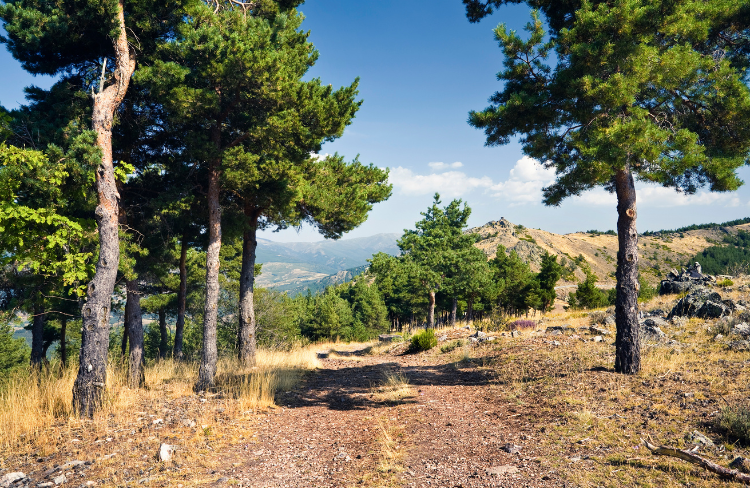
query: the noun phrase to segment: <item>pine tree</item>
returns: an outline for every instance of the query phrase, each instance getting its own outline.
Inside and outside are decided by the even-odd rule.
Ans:
[[[640,370],[640,341],[637,315],[638,267],[635,179],[656,183],[688,194],[707,184],[712,191],[733,191],[742,183],[734,172],[746,162],[750,149],[750,91],[746,85],[748,41],[746,34],[750,18],[746,2],[689,0],[640,0],[568,2],[553,0],[530,0],[525,2],[543,13],[548,30],[535,10],[527,27],[528,41],[501,25],[494,32],[505,56],[504,69],[498,76],[505,87],[490,98],[491,106],[483,111],[470,113],[470,124],[485,131],[487,145],[505,144],[518,133],[525,153],[557,171],[557,180],[544,190],[544,204],[557,206],[566,198],[600,185],[617,195],[618,206],[617,326],[615,370],[632,375]],[[518,2],[505,0],[464,0],[470,21],[477,21],[503,4]]]

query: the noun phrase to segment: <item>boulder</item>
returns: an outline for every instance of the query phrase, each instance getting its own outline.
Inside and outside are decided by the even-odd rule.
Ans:
[[[641,340],[645,342],[656,342],[660,341],[665,338],[666,338],[666,334],[657,326],[653,325],[653,321],[648,320],[640,324],[640,330]],[[646,323],[651,321],[651,324]]]
[[[678,273],[674,268],[667,274],[666,279],[661,281],[660,286],[660,294],[678,294],[690,291],[696,287],[706,284],[715,280],[712,276],[703,274],[702,269],[700,264],[696,262],[693,266],[690,266],[687,270],[683,269]]]
[[[685,317],[716,318],[731,314],[731,308],[725,304],[719,294],[710,290],[706,287],[700,286],[691,290],[689,294],[678,301],[669,314],[670,319],[676,316]]]
[[[604,325],[611,326],[615,325],[616,323],[616,321],[614,315],[608,315],[604,320]]]

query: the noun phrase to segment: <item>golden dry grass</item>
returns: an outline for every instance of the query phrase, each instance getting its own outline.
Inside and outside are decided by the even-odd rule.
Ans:
[[[107,371],[107,391],[104,404],[96,414],[93,422],[76,418],[72,409],[72,388],[77,372],[75,366],[66,369],[52,368],[36,373],[25,369],[12,374],[0,388],[0,449],[20,452],[37,450],[44,455],[55,443],[62,433],[84,428],[88,430],[105,429],[107,425],[129,416],[133,407],[142,403],[163,398],[175,399],[194,395],[192,388],[197,378],[198,364],[166,360],[150,363],[145,368],[146,388],[137,390],[126,388],[126,370],[121,361],[110,361]],[[220,359],[216,378],[218,391],[227,399],[225,408],[234,413],[241,413],[273,406],[275,392],[290,390],[300,379],[303,372],[318,368],[317,347],[308,347],[289,351],[258,350],[256,366],[244,369],[233,359]]]
[[[384,371],[383,379],[380,385],[374,388],[373,398],[379,402],[398,402],[410,397],[414,396],[414,389],[409,385],[408,378],[403,374],[390,370]]]

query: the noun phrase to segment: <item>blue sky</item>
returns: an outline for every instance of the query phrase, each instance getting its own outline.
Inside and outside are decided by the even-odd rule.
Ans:
[[[389,201],[376,205],[367,222],[344,237],[362,237],[383,232],[400,233],[420,219],[420,212],[430,206],[433,194],[440,191],[444,204],[457,197],[467,202],[473,210],[469,225],[476,226],[504,217],[515,223],[560,233],[592,229],[614,229],[617,220],[614,196],[595,190],[552,209],[541,204],[541,187],[550,183],[554,175],[523,155],[519,144],[514,142],[502,147],[485,148],[483,133],[467,125],[468,111],[485,109],[489,96],[501,88],[495,74],[502,69],[502,53],[493,38],[492,29],[501,22],[519,31],[529,21],[529,9],[522,5],[507,6],[476,25],[466,21],[461,0],[309,0],[299,8],[307,16],[303,26],[320,52],[320,59],[309,75],[336,86],[348,84],[360,76],[360,96],[365,103],[341,139],[324,145],[322,153],[337,152],[352,160],[359,153],[360,161],[390,168],[394,192]],[[705,222],[717,222],[750,216],[750,186],[728,195],[703,192],[688,198],[661,187],[638,185],[639,231],[654,230]],[[0,54],[0,104],[11,109],[23,100],[23,87],[31,83],[48,87],[49,79],[28,76],[4,50]],[[263,238],[285,241],[305,241],[321,239],[311,228],[273,233],[265,232]],[[750,181],[750,171],[743,168],[739,175]]]

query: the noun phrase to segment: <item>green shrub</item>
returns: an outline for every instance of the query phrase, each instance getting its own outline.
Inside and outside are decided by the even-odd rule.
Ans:
[[[717,286],[722,287],[727,287],[732,286],[735,284],[734,283],[731,279],[727,278],[717,282]]]
[[[727,433],[741,440],[746,443],[750,441],[750,406],[746,405],[737,405],[733,406],[728,406],[722,409],[716,421],[719,427],[725,429]]]
[[[417,333],[412,336],[409,350],[412,352],[420,352],[429,350],[436,346],[438,341],[434,329],[427,329]]]
[[[454,340],[443,345],[440,349],[442,353],[446,353],[451,352],[456,349],[463,346],[465,341],[461,340]]]

